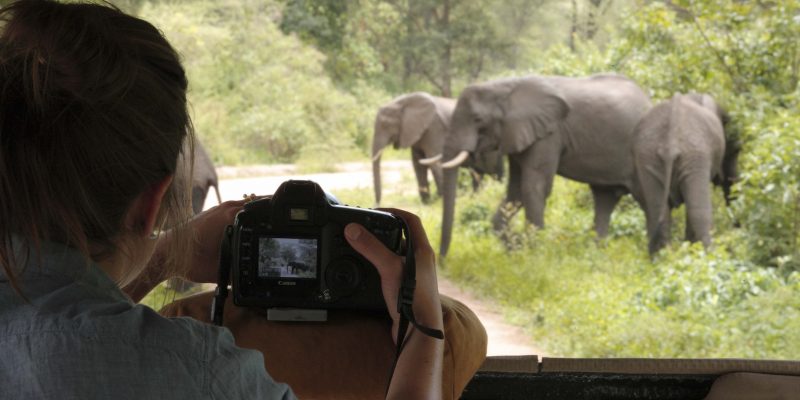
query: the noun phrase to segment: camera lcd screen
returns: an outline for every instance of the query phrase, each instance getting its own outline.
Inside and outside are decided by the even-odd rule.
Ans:
[[[295,279],[317,279],[317,271],[318,239],[309,238],[261,237],[258,240],[258,277],[268,279],[290,278]]]

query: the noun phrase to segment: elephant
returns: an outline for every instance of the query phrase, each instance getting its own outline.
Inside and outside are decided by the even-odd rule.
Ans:
[[[414,92],[397,97],[381,107],[376,114],[372,151],[374,188],[376,205],[380,203],[382,191],[380,168],[380,158],[385,147],[390,144],[397,148],[411,148],[412,162],[416,177],[420,196],[424,204],[431,200],[428,177],[428,169],[431,170],[437,189],[441,186],[441,169],[436,159],[432,157],[440,154],[456,100],[431,95],[425,92]]]
[[[634,126],[652,105],[649,96],[635,82],[621,75],[604,74],[587,77],[533,76],[508,78],[473,84],[466,87],[459,97],[451,121],[451,130],[445,141],[443,152],[443,211],[440,256],[445,257],[450,243],[455,207],[457,167],[470,156],[479,164],[494,163],[498,157],[508,156],[509,170],[506,194],[492,220],[495,232],[504,232],[509,218],[524,207],[527,221],[540,228],[544,227],[544,209],[556,174],[577,181],[590,184],[594,202],[594,227],[599,238],[606,235],[612,211],[622,196],[631,192],[633,184],[632,133]]]
[[[686,220],[685,239],[692,242],[699,241],[708,248],[711,241],[712,214],[711,183],[722,187],[726,203],[731,204],[731,187],[738,178],[738,158],[741,146],[733,133],[729,116],[709,94],[686,94],[678,94],[652,108],[642,119],[634,130],[633,153],[636,182],[636,189],[640,194],[647,222],[648,250],[651,255],[667,245],[669,240],[671,221],[671,210],[685,203],[686,207]]]
[[[193,153],[194,164],[192,169],[187,160],[183,155],[188,153],[188,143],[184,143],[184,150],[181,157],[178,162],[178,167],[174,178],[177,185],[185,185],[185,182],[189,179],[187,175],[191,172],[191,202],[194,215],[202,212],[209,189],[214,186],[218,203],[222,202],[218,184],[218,176],[213,162],[205,149],[199,140],[195,139]]]
[[[425,92],[415,92],[398,96],[378,109],[375,121],[372,154],[374,188],[376,205],[380,204],[382,192],[380,161],[383,150],[388,144],[393,144],[395,148],[404,148],[411,147],[412,163],[415,172],[420,197],[423,203],[429,203],[431,199],[428,177],[428,169],[432,172],[437,191],[441,189],[441,178],[442,174],[439,159],[441,155],[445,136],[448,131],[451,117],[455,104],[455,100],[448,98],[434,96]],[[485,170],[472,170],[473,188],[476,189],[484,174],[503,176],[503,164],[496,164]]]
[[[183,149],[179,158],[173,184],[178,185],[181,191],[185,189],[186,182],[190,180],[189,174],[191,173],[191,202],[193,214],[196,215],[203,211],[204,204],[210,187],[214,187],[217,196],[218,204],[222,202],[218,184],[218,176],[214,165],[211,159],[199,140],[195,139],[193,149],[193,159],[194,163],[192,167],[185,155],[189,153],[189,144],[185,141]],[[167,283],[170,288],[179,292],[185,292],[198,285],[178,278],[171,278]],[[173,225],[178,222],[168,222],[169,225]]]

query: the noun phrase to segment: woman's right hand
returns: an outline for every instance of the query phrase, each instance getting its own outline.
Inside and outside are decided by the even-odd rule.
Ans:
[[[444,350],[444,341],[426,335],[411,325],[407,333],[404,347],[396,366],[387,398],[440,399],[441,395],[442,363]],[[416,268],[416,288],[414,292],[413,309],[417,322],[421,325],[432,329],[443,330],[443,319],[436,275],[435,255],[419,218],[414,214],[398,209],[382,209],[404,220],[409,228],[409,232],[414,245]],[[345,235],[351,246],[373,264],[379,272],[384,299],[393,321],[392,334],[395,340],[400,317],[397,308],[397,300],[402,278],[405,257],[395,254],[365,228],[359,224],[351,223],[345,227]]]

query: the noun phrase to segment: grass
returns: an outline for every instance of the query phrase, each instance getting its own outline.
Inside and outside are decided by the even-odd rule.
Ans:
[[[505,189],[501,182],[488,182],[478,194],[464,189],[459,194],[453,244],[439,272],[476,294],[490,298],[501,304],[508,321],[524,328],[536,343],[550,354],[575,357],[692,357],[800,359],[800,297],[795,295],[800,289],[800,278],[796,275],[782,276],[773,269],[752,264],[743,246],[742,231],[735,229],[723,207],[720,193],[715,193],[715,245],[707,251],[701,246],[680,242],[684,215],[681,209],[674,211],[673,243],[652,260],[647,253],[643,213],[630,198],[625,198],[615,211],[609,236],[601,240],[591,231],[592,217],[591,194],[586,186],[558,178],[546,212],[547,229],[526,228],[521,211],[513,220],[510,231],[513,242],[510,249],[492,233],[489,220]],[[438,248],[442,202],[422,206],[413,191],[404,191],[399,195],[387,195],[385,203],[408,209],[421,216],[433,246]],[[369,194],[345,192],[337,194],[353,204],[370,204]],[[413,189],[413,177],[406,184]]]

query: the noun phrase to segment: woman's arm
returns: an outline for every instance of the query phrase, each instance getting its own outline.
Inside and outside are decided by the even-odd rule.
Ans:
[[[406,334],[405,345],[398,361],[391,381],[387,398],[394,399],[441,399],[444,341],[428,336],[411,326]],[[436,276],[435,257],[419,218],[415,215],[401,210],[392,209],[388,211],[404,219],[409,228],[414,245],[416,264],[416,288],[414,294],[413,310],[417,321],[420,325],[439,330],[443,330],[443,320]],[[376,266],[380,275],[384,298],[393,321],[393,335],[396,334],[399,321],[397,310],[397,298],[402,278],[404,258],[392,252],[363,227],[357,224],[349,224],[344,231],[350,245]]]
[[[123,289],[133,301],[138,302],[160,283],[174,276],[179,276],[190,281],[198,283],[215,283],[217,279],[220,253],[220,246],[226,226],[232,224],[236,215],[245,204],[245,200],[225,202],[199,214],[189,221],[190,227],[187,233],[193,236],[192,256],[183,269],[168,265],[169,253],[173,247],[171,242],[174,238],[174,232],[168,231],[161,235],[152,256],[147,265],[136,279]]]

